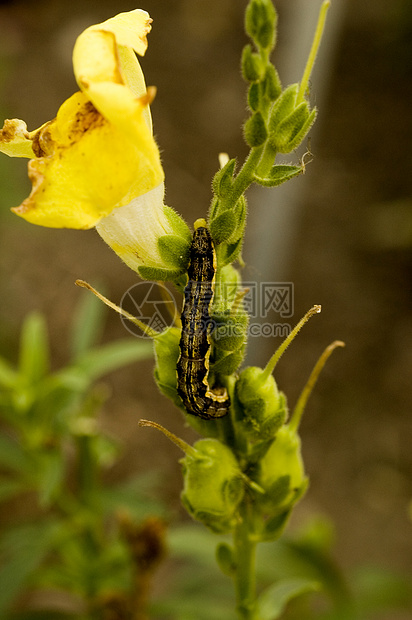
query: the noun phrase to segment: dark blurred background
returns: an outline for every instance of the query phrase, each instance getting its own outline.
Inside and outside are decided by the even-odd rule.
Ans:
[[[305,174],[279,189],[249,192],[249,227],[245,251],[244,280],[294,282],[295,322],[315,303],[322,303],[322,314],[312,319],[278,365],[276,378],[293,405],[316,359],[327,344],[338,337],[347,343],[331,357],[310,401],[302,425],[303,451],[311,486],[294,519],[294,524],[318,513],[331,517],[337,528],[337,557],[344,566],[372,563],[412,572],[412,526],[407,513],[412,494],[412,310],[412,149],[411,95],[412,91],[412,3],[408,0],[332,0],[327,33],[311,86],[311,101],[321,109],[309,146],[314,157]],[[162,152],[167,188],[166,202],[191,222],[205,214],[211,197],[210,184],[221,150],[242,160],[247,152],[239,127],[246,117],[245,86],[238,71],[241,50],[246,41],[243,29],[244,0],[146,0],[144,7],[154,19],[147,55],[142,61],[147,83],[157,85],[158,93],[152,108],[155,133]],[[27,162],[0,157],[0,299],[0,351],[15,360],[18,335],[25,314],[36,308],[47,316],[56,368],[67,359],[68,324],[78,299],[88,293],[73,286],[76,277],[104,285],[109,297],[117,303],[137,278],[102,241],[95,231],[56,230],[34,227],[8,212],[28,195]],[[54,117],[60,104],[76,90],[70,57],[75,38],[85,27],[137,6],[128,1],[30,0],[0,3],[0,117],[23,118],[31,130]],[[162,472],[164,496],[169,505],[179,510],[180,472],[177,449],[158,433],[136,427],[140,418],[153,419],[190,441],[195,433],[183,427],[181,414],[157,392],[152,376],[153,362],[148,360],[109,377],[112,394],[103,413],[104,426],[124,442],[124,456],[109,475],[116,481],[132,470],[157,468]],[[279,17],[279,41],[274,57],[284,83],[300,80],[321,0],[276,0]],[[280,341],[267,339],[251,345],[250,362],[264,364]],[[112,340],[126,335],[118,316],[109,313],[104,339]]]

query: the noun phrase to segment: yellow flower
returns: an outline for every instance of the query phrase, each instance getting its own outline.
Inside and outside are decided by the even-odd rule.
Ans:
[[[13,211],[31,223],[49,227],[87,229],[95,226],[101,235],[131,268],[136,270],[142,265],[163,269],[171,267],[161,258],[156,242],[161,235],[177,234],[169,211],[163,206],[164,175],[157,146],[153,138],[149,106],[155,94],[155,88],[146,89],[143,74],[135,54],[145,55],[152,20],[147,12],[137,9],[114,17],[102,23],[87,28],[77,39],[73,53],[74,72],[80,90],[62,104],[55,119],[30,132],[22,120],[6,120],[0,134],[0,151],[14,157],[29,157],[28,171],[32,186],[31,194]]]

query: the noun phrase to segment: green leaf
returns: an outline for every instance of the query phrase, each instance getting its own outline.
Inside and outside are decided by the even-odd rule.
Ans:
[[[20,360],[19,365],[21,373],[29,385],[39,382],[47,373],[49,369],[49,352],[47,331],[47,327],[43,316],[38,313],[32,313],[26,319],[23,325],[21,334],[20,353]]]
[[[0,435],[0,463],[2,466],[14,471],[25,472],[30,465],[30,461],[20,445],[14,440],[8,437],[4,435]]]
[[[0,356],[0,385],[6,388],[13,388],[17,384],[19,380],[19,376],[12,366],[7,360]]]
[[[103,330],[104,314],[104,307],[98,298],[93,295],[85,294],[80,299],[76,306],[72,321],[70,333],[70,351],[73,359],[77,359],[98,342]]]
[[[303,173],[303,167],[283,164],[274,165],[271,170],[267,177],[261,177],[257,175],[254,175],[254,180],[257,184],[268,187],[272,187],[280,185],[285,182]]]
[[[317,591],[320,589],[320,584],[312,580],[301,578],[295,579],[285,579],[274,584],[264,591],[259,598],[259,607],[261,620],[275,620],[279,618],[284,611],[289,601],[305,593]]]
[[[37,524],[27,525],[10,530],[4,535],[0,543],[0,555],[2,559],[2,566],[0,570],[0,617],[4,617],[5,613],[15,597],[21,590],[29,576],[36,570],[49,549],[56,531],[56,523],[53,521],[41,522]]]
[[[49,506],[56,495],[56,492],[61,488],[65,472],[65,461],[64,456],[61,452],[53,451],[53,452],[43,455],[42,464],[38,479],[39,485],[39,503],[41,507],[45,508]]]
[[[153,345],[151,340],[143,339],[140,340],[128,339],[116,341],[87,352],[70,367],[58,373],[59,378],[66,384],[70,385],[72,383],[74,388],[77,382],[79,389],[85,388],[93,381],[108,373],[134,362],[149,358],[153,353]]]
[[[236,564],[234,558],[233,549],[229,544],[225,543],[219,543],[216,549],[216,559],[218,564],[220,568],[224,574],[229,576],[233,576],[236,570]]]

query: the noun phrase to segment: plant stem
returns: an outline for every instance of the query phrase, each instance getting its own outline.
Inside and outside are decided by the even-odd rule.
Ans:
[[[247,497],[243,505],[243,513],[234,531],[233,538],[236,562],[235,584],[237,604],[236,606],[239,620],[258,620],[256,601],[255,566],[256,558],[256,542],[252,541],[250,537],[250,522],[249,517],[250,507]]]
[[[257,168],[259,162],[264,148],[262,144],[262,146],[252,148],[241,169],[235,179],[233,186],[233,190],[230,197],[232,205],[235,205],[238,200],[254,180],[254,173]]]

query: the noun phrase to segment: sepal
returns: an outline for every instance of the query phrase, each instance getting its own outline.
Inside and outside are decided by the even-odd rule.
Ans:
[[[254,179],[257,184],[268,187],[272,187],[280,185],[296,176],[301,175],[304,171],[304,166],[298,166],[282,164],[278,164],[273,166],[269,173],[266,177],[262,177],[257,174],[254,175]]]

